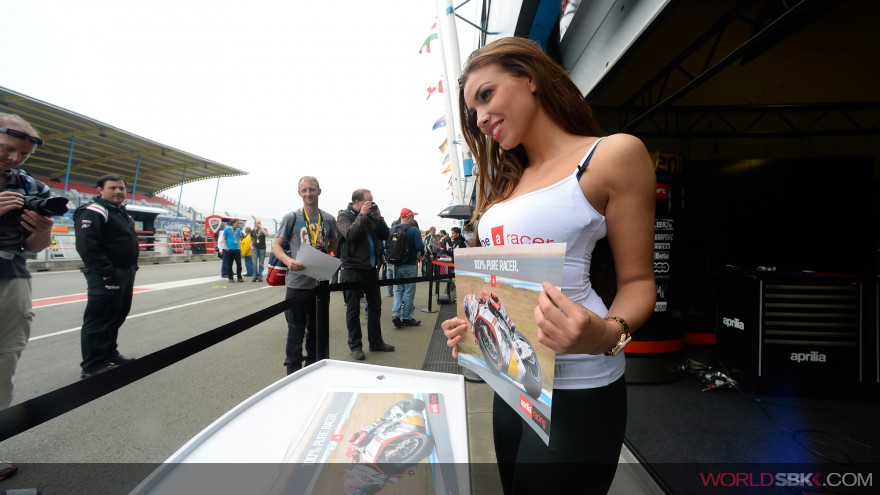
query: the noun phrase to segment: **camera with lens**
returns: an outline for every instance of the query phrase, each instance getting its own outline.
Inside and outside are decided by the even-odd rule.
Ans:
[[[24,196],[24,205],[23,209],[28,210],[32,210],[43,216],[58,216],[63,215],[68,212],[67,204],[68,200],[63,197],[58,197],[42,198],[35,196]]]
[[[375,203],[371,203],[371,212],[374,213],[378,211],[379,209],[378,205]]]
[[[56,216],[65,214],[68,210],[67,206],[68,198],[60,197],[41,198],[36,196],[27,195],[23,197],[24,203],[22,210],[15,210],[0,216],[0,251],[19,252],[25,236],[21,224],[21,211],[24,210],[32,210],[43,216]]]

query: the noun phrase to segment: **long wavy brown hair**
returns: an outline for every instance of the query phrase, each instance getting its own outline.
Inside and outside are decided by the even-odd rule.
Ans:
[[[528,157],[522,145],[506,151],[489,136],[482,134],[477,126],[476,115],[467,108],[464,97],[464,87],[470,73],[480,68],[496,64],[513,76],[529,78],[536,83],[538,100],[550,117],[565,131],[575,135],[590,136],[602,136],[602,130],[595,118],[592,110],[564,68],[550,58],[532,41],[524,38],[508,37],[492,42],[472,53],[468,58],[459,81],[459,108],[464,138],[473,155],[477,170],[476,203],[473,220],[477,219],[492,205],[509,197],[515,188],[528,164]]]

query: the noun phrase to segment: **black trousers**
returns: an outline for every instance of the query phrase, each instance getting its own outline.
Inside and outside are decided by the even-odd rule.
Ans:
[[[84,266],[82,270],[87,282],[87,303],[84,313],[81,334],[82,370],[88,372],[97,370],[110,364],[109,360],[119,355],[117,348],[117,339],[119,329],[126,319],[131,307],[136,267],[115,268],[114,276],[105,281],[101,275]]]
[[[242,278],[242,271],[241,250],[227,250],[224,254],[224,260],[227,264],[226,273],[229,279],[233,279],[235,274],[238,280]],[[233,272],[232,267],[234,261],[236,266],[236,270],[237,271]],[[228,252],[228,258],[226,255]]]
[[[362,349],[362,331],[360,321],[360,302],[361,294],[365,295],[369,310],[367,318],[367,334],[369,345],[375,347],[381,346],[384,342],[381,333],[381,299],[378,284],[378,273],[375,268],[371,269],[346,268],[340,272],[340,283],[355,282],[365,283],[364,289],[354,289],[345,291],[346,315],[346,320],[348,332],[348,345],[351,350]]]
[[[303,360],[307,366],[316,362],[316,294],[314,289],[306,289],[286,288],[286,299],[293,299],[292,307],[284,312],[288,325],[288,330],[286,348],[286,358],[284,364],[287,368],[289,373],[302,368]],[[305,339],[306,357],[303,356],[303,343]]]
[[[504,400],[495,394],[493,408],[493,435],[501,483],[505,494],[570,493],[573,486],[578,488],[578,493],[591,494],[606,494],[613,480],[617,467],[626,425],[627,406],[625,381],[623,377],[608,386],[592,389],[564,390],[554,388],[551,418],[550,446],[545,445],[543,441]]]

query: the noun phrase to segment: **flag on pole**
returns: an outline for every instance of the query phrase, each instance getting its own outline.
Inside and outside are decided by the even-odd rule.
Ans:
[[[446,149],[448,145],[448,138],[437,148],[439,149],[441,153],[445,153]]]
[[[445,164],[449,163],[450,159],[450,157],[448,153],[443,160],[441,164],[441,165],[445,165]]]
[[[446,126],[446,115],[444,114],[436,121],[431,130],[435,130]]]
[[[449,165],[440,173],[443,174],[447,173],[451,171],[451,165]]]
[[[419,53],[431,53],[430,43],[435,40],[439,40],[438,31],[438,27],[436,19],[431,28],[431,32],[428,36],[424,41],[422,46],[419,51]]]
[[[432,32],[424,41],[422,46],[419,51],[419,53],[431,53],[431,47],[430,43],[433,41],[438,40],[438,33]],[[436,23],[435,23],[432,29],[436,29]]]
[[[427,89],[428,93],[426,100],[433,94],[436,92],[441,93],[445,92],[443,90],[442,79],[438,81],[438,85],[432,87],[428,87]]]

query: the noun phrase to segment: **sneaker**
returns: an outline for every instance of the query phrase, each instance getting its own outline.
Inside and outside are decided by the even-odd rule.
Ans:
[[[109,362],[114,365],[121,365],[129,363],[135,361],[136,358],[127,357],[123,355],[119,354],[115,357],[109,359]]]
[[[351,351],[351,355],[353,359],[361,361],[365,360],[365,355],[362,349],[356,349]]]
[[[235,280],[233,278],[229,278],[228,281],[230,283],[235,283]]]
[[[404,326],[418,326],[422,323],[420,322],[422,321],[411,318],[410,319],[406,319],[402,320],[403,327]]]
[[[404,325],[400,318],[398,317],[393,317],[392,320],[392,322],[396,328],[400,328]]]
[[[253,277],[252,282],[258,282],[258,278],[254,278]]]
[[[238,283],[243,283],[244,281],[242,277],[238,277],[237,280]]]
[[[87,379],[116,367],[116,365],[111,363],[103,367],[93,371],[82,371],[81,375],[81,379]]]
[[[370,351],[375,352],[393,352],[395,349],[395,347],[386,343],[382,343],[381,345],[377,346],[372,346],[372,345],[369,347]]]

